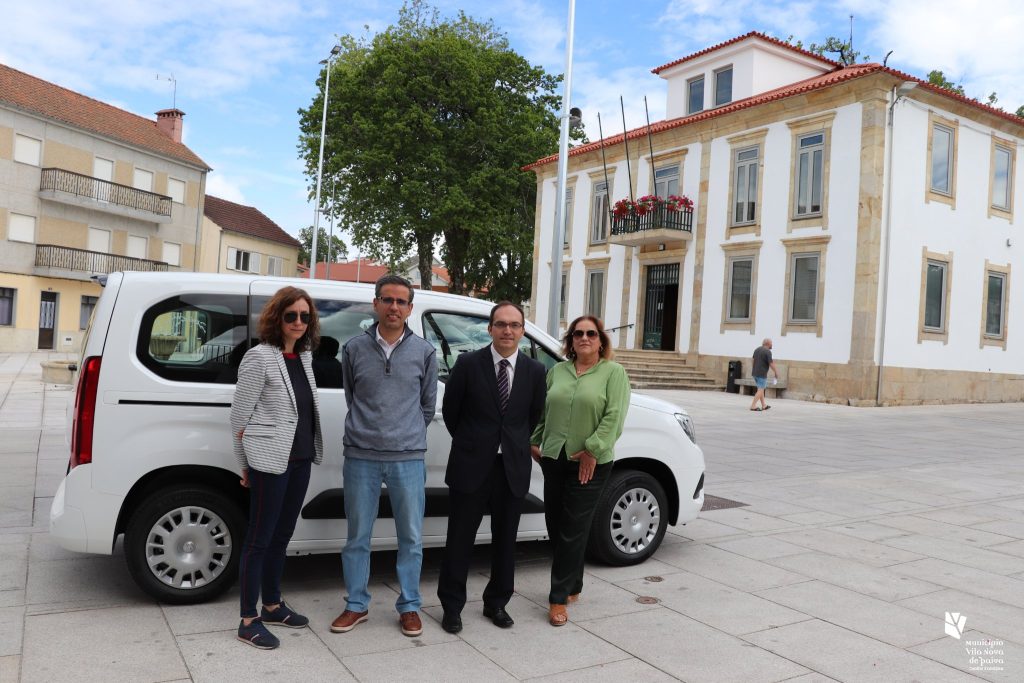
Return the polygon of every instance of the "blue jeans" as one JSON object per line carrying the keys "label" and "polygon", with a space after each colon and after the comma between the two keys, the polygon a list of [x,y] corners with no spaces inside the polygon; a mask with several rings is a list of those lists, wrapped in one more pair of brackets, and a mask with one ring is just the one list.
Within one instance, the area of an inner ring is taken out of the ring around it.
{"label": "blue jeans", "polygon": [[367,612],[371,596],[368,591],[372,529],[378,514],[381,485],[386,485],[397,533],[398,546],[396,573],[401,591],[395,605],[399,614],[419,610],[422,603],[419,588],[422,559],[422,526],[425,508],[425,464],[423,460],[384,462],[345,457],[343,466],[345,511],[347,523],[347,542],[341,554],[347,597],[346,609],[356,612]]}

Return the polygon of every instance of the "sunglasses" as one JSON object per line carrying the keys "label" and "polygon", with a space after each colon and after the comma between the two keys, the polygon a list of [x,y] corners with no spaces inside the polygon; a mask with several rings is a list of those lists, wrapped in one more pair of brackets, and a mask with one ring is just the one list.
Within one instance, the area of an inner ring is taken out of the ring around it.
{"label": "sunglasses", "polygon": [[573,337],[579,339],[585,336],[589,338],[593,338],[598,336],[597,330],[591,329],[587,330],[575,329],[572,334]]}
{"label": "sunglasses", "polygon": [[285,323],[293,323],[298,319],[300,319],[302,323],[308,325],[311,318],[310,312],[304,312],[288,311],[283,314],[282,318]]}
{"label": "sunglasses", "polygon": [[405,307],[410,303],[408,300],[400,298],[388,297],[381,297],[377,300],[387,306],[395,304],[400,307]]}

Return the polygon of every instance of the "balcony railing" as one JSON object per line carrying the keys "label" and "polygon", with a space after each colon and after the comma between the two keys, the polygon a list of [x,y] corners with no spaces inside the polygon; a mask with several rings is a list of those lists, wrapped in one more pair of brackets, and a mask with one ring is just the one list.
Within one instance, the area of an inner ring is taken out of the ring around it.
{"label": "balcony railing", "polygon": [[691,207],[680,210],[670,210],[667,206],[661,205],[642,215],[630,214],[620,218],[612,218],[611,236],[624,235],[662,229],[692,233],[693,209]]}
{"label": "balcony railing", "polygon": [[35,266],[102,274],[121,271],[156,271],[165,272],[169,269],[167,263],[131,257],[46,244],[37,244],[36,249]]}
{"label": "balcony railing", "polygon": [[58,168],[44,168],[41,172],[40,192],[63,193],[135,210],[154,214],[158,216],[171,217],[172,201],[171,197],[100,179]]}

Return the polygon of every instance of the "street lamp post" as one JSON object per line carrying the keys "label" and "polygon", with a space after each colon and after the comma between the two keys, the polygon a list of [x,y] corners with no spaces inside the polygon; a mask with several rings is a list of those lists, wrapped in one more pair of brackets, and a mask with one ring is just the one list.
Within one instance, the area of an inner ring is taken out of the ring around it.
{"label": "street lamp post", "polygon": [[329,92],[329,82],[332,65],[334,60],[341,51],[341,46],[336,44],[331,50],[330,55],[326,60],[322,60],[320,64],[327,64],[323,100],[323,110],[321,132],[319,144],[319,158],[318,162],[313,232],[311,238],[310,263],[309,279],[315,279],[316,271],[317,245],[319,233],[319,221],[323,163]]}

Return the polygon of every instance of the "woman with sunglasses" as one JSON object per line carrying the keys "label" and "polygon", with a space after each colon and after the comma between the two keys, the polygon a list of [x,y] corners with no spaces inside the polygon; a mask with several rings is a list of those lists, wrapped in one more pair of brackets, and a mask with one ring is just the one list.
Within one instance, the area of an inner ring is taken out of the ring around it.
{"label": "woman with sunglasses", "polygon": [[531,439],[533,458],[540,462],[544,477],[545,519],[553,551],[549,603],[549,621],[553,627],[567,623],[566,605],[578,599],[583,586],[584,558],[592,520],[609,478],[613,464],[614,446],[621,434],[630,399],[629,380],[623,367],[613,361],[610,339],[598,318],[588,315],[572,320],[564,340],[564,354],[569,359],[553,366],[547,374],[547,399],[543,416]]}
{"label": "woman with sunglasses", "polygon": [[[293,611],[281,598],[280,585],[287,546],[293,533],[310,478],[311,463],[321,464],[323,451],[319,405],[312,365],[312,353],[319,341],[319,321],[313,301],[304,290],[288,286],[277,291],[263,309],[258,324],[260,344],[250,349],[241,361],[230,418],[235,454],[242,474],[241,485],[250,489],[249,525],[240,556],[241,621],[238,628],[238,639],[260,649],[275,649],[280,643],[264,624],[295,628],[307,627],[309,619]],[[257,616],[256,605],[262,591],[262,612]]]}

